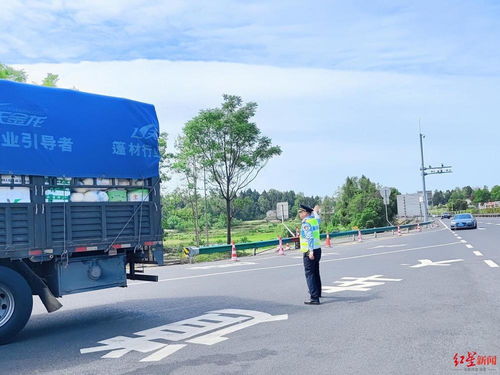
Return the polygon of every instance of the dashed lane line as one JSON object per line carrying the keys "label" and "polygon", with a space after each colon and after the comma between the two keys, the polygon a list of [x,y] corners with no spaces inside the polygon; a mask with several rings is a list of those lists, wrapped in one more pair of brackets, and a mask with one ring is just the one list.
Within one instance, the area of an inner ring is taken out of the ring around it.
{"label": "dashed lane line", "polygon": [[474,255],[479,256],[483,256],[483,254],[479,251],[473,251]]}
{"label": "dashed lane line", "polygon": [[489,267],[496,268],[500,266],[493,261],[491,260],[484,260],[484,261]]}

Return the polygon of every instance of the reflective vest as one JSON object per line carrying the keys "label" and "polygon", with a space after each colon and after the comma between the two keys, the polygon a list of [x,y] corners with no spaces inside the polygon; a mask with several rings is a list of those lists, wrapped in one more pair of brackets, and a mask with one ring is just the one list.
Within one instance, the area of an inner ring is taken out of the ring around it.
{"label": "reflective vest", "polygon": [[313,249],[318,249],[321,247],[320,236],[319,224],[317,219],[311,216],[306,218],[305,218],[302,224],[300,235],[300,244],[301,252],[305,252],[309,251],[309,242],[308,237],[311,236],[314,240],[314,244]]}

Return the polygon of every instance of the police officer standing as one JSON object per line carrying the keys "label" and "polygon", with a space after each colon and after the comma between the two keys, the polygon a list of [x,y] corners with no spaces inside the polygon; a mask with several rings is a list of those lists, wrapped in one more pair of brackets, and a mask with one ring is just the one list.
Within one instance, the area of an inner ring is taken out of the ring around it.
{"label": "police officer standing", "polygon": [[300,235],[300,248],[303,255],[303,260],[306,280],[310,295],[310,299],[303,303],[310,305],[320,305],[321,289],[321,281],[319,269],[319,264],[321,257],[321,247],[319,225],[319,221],[316,215],[313,214],[313,209],[305,205],[300,205],[299,216],[302,221]]}

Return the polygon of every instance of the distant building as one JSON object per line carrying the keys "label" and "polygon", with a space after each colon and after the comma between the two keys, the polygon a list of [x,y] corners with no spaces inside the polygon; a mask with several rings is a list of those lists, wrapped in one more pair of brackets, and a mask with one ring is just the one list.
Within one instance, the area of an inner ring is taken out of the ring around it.
{"label": "distant building", "polygon": [[[425,207],[423,199],[422,192],[418,192],[413,194],[407,194],[397,195],[397,205],[398,217],[423,217],[424,213]],[[427,194],[428,204],[432,201],[432,192],[427,190]]]}
{"label": "distant building", "polygon": [[479,209],[493,208],[500,207],[500,201],[492,201],[494,202],[479,203],[478,206]]}

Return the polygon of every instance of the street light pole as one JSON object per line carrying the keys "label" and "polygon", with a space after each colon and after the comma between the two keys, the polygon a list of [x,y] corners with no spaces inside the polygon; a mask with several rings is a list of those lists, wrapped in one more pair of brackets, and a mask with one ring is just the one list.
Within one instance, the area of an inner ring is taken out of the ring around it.
{"label": "street light pole", "polygon": [[421,171],[422,175],[423,191],[424,212],[424,221],[428,221],[428,207],[426,190],[425,177],[426,173],[425,172],[424,162],[423,143],[423,138],[425,137],[421,132],[420,135],[420,140],[421,160]]}
{"label": "street light pole", "polygon": [[431,174],[435,174],[452,173],[451,166],[446,166],[443,164],[437,167],[433,167],[429,165],[429,167],[425,167],[424,164],[423,141],[424,136],[425,137],[422,133],[419,133],[420,139],[421,161],[421,168],[423,188],[423,192],[424,214],[424,221],[428,221],[428,202],[426,189],[425,176]]}

